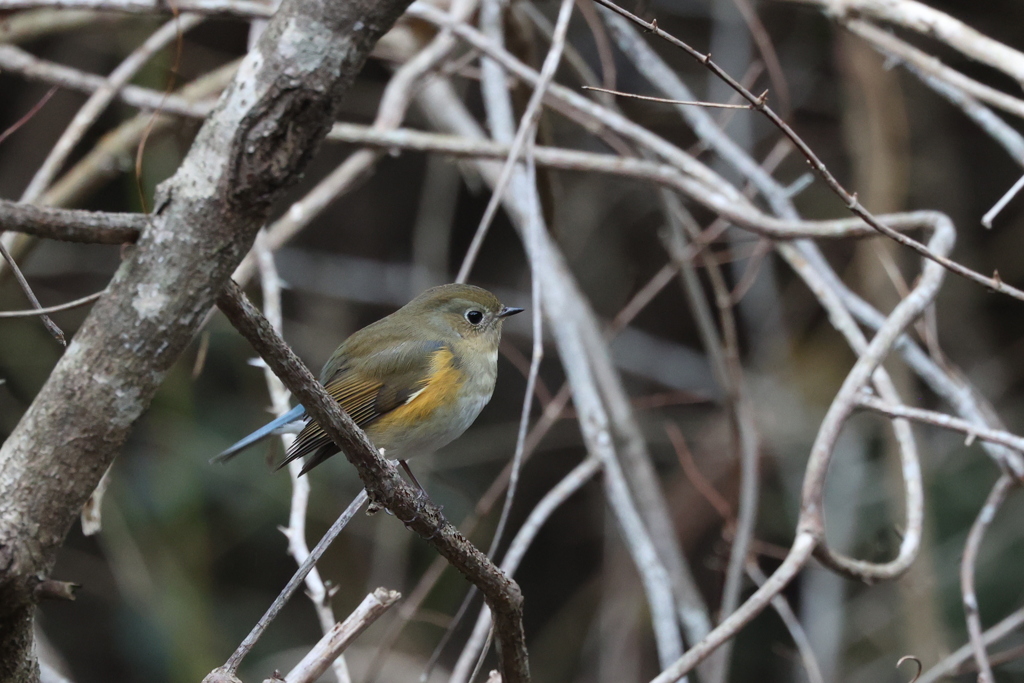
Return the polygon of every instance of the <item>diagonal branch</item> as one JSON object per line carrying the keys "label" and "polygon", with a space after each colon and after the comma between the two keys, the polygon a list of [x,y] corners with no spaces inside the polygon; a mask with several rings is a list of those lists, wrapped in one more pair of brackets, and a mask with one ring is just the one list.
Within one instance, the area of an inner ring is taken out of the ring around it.
{"label": "diagonal branch", "polygon": [[436,505],[403,480],[394,465],[383,458],[352,420],[328,394],[254,306],[247,299],[235,283],[230,281],[217,301],[219,307],[321,426],[355,467],[371,500],[387,508],[410,529],[423,538],[480,589],[496,618],[496,631],[504,679],[507,683],[516,683],[529,680],[526,649],[522,626],[522,596],[517,585],[512,581],[445,519]]}
{"label": "diagonal branch", "polygon": [[19,285],[47,330],[62,346],[66,346],[65,336],[61,329],[43,312],[43,308],[17,263],[4,244],[0,241],[0,256],[12,271]]}

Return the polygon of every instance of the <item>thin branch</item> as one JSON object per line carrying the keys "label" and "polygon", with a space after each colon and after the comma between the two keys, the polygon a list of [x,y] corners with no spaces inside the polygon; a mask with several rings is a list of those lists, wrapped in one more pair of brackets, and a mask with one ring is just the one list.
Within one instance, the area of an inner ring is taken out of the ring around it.
{"label": "thin branch", "polygon": [[156,31],[117,66],[105,80],[103,87],[96,90],[74,116],[71,122],[55,144],[23,193],[20,200],[25,203],[34,203],[50,184],[84,134],[115,97],[117,92],[146,64],[153,55],[183,33],[206,19],[199,15],[184,14],[173,18]]}
{"label": "thin branch", "polygon": [[[640,159],[551,147],[537,146],[533,151],[535,161],[539,165],[584,172],[597,172],[648,181],[681,192],[732,222],[763,237],[777,240],[862,238],[878,234],[858,218],[850,218],[819,221],[803,220],[781,220],[760,212],[744,198],[738,199],[720,186],[709,186],[686,175],[673,165]],[[355,124],[336,124],[328,138],[337,141],[354,142],[374,147],[436,152],[471,158],[504,158],[509,152],[508,145],[458,136],[402,129],[391,132],[381,132]],[[948,224],[949,219],[942,214],[924,211],[883,215],[879,217],[896,230],[918,229],[924,224],[940,221]],[[706,240],[702,239],[698,247],[706,247]]]}
{"label": "thin branch", "polygon": [[1024,176],[1021,176],[1014,184],[996,203],[990,210],[985,213],[981,220],[982,225],[987,228],[991,228],[993,220],[1020,191],[1024,186]]}
{"label": "thin branch", "polygon": [[49,208],[0,199],[0,230],[23,232],[39,237],[64,241],[103,244],[115,244],[134,243],[148,224],[147,216],[139,213],[107,213],[81,210]]}
{"label": "thin branch", "polygon": [[[54,84],[72,91],[93,94],[107,85],[106,78],[70,67],[41,59],[13,45],[0,44],[0,68],[32,79]],[[156,90],[128,84],[117,91],[117,97],[128,105],[146,110],[199,119],[209,115],[214,103],[210,101],[193,102],[179,95],[171,94],[165,95]]]}
{"label": "thin branch", "polygon": [[14,318],[31,317],[43,314],[47,314],[77,308],[97,301],[108,290],[102,290],[73,301],[53,306],[31,310],[15,311],[0,311],[0,318]]}
{"label": "thin branch", "polygon": [[960,567],[960,584],[964,609],[970,641],[975,661],[978,667],[978,683],[994,683],[994,677],[984,641],[975,587],[975,574],[978,555],[983,538],[1010,490],[1019,483],[1007,474],[1003,474],[994,485],[970,530],[965,545]]}
{"label": "thin branch", "polygon": [[[812,648],[806,632],[786,599],[781,594],[774,597],[770,603],[789,632],[799,653],[801,661],[810,683],[825,683],[820,666]],[[746,570],[748,575],[759,587],[763,585],[767,578],[753,559],[752,559],[747,561]]]}
{"label": "thin branch", "polygon": [[396,591],[377,588],[363,600],[357,608],[342,622],[335,625],[285,677],[286,683],[314,683],[359,635],[389,609],[402,595]]}
{"label": "thin branch", "polygon": [[0,133],[0,145],[13,134],[34,117],[45,105],[57,91],[57,87],[54,86],[34,105],[20,118],[6,129]]}
{"label": "thin branch", "polygon": [[744,105],[701,101],[694,101],[680,100],[641,95],[598,87],[583,85],[581,89],[606,93],[628,98],[677,105],[688,105],[699,106],[707,108],[736,109],[752,110],[753,106],[748,104]]}
{"label": "thin branch", "polygon": [[688,480],[701,495],[715,510],[727,524],[732,523],[734,518],[730,504],[711,484],[697,467],[692,454],[687,446],[685,438],[675,423],[666,420],[664,427],[666,433],[675,451],[681,467]]}
{"label": "thin branch", "polygon": [[510,144],[510,151],[491,193],[489,201],[456,278],[456,282],[465,282],[474,263],[517,163],[522,153],[527,152],[534,144],[536,126],[541,114],[541,105],[560,62],[563,53],[574,0],[562,0],[549,48],[533,91]]}
{"label": "thin branch", "polygon": [[1024,438],[1010,433],[1004,430],[991,429],[944,413],[905,406],[893,405],[868,394],[860,394],[857,399],[858,405],[895,418],[905,418],[959,432],[966,434],[968,444],[977,438],[1003,445],[1018,451],[1024,451]]}
{"label": "thin branch", "polygon": [[[973,642],[968,642],[927,671],[919,678],[918,683],[933,683],[956,673],[959,667],[972,657],[974,646]],[[986,647],[993,644],[1024,625],[1024,607],[1018,609],[984,632],[982,636],[983,643]]]}
{"label": "thin branch", "polygon": [[43,311],[40,303],[20,269],[17,263],[4,244],[0,240],[0,255],[10,268],[23,292],[35,310],[33,315],[38,315],[47,330],[62,346],[66,346],[66,341],[62,331]]}
{"label": "thin branch", "polygon": [[271,605],[223,666],[216,670],[233,674],[269,625],[294,593],[304,582],[308,574],[319,560],[321,556],[354,516],[367,502],[368,496],[365,490],[361,490],[349,505],[332,525],[302,563]]}
{"label": "thin branch", "polygon": [[172,3],[160,0],[0,0],[0,10],[4,11],[30,9],[41,7],[79,10],[84,9],[147,15],[156,14],[170,14],[174,11],[213,15],[235,16],[246,19],[259,18],[266,19],[274,14],[274,5],[256,0],[176,0]]}

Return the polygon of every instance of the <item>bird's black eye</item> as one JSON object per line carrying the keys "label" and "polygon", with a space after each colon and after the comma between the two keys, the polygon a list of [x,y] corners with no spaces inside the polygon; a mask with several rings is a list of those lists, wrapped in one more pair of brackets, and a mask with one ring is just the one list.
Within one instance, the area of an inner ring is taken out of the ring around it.
{"label": "bird's black eye", "polygon": [[468,322],[473,325],[478,325],[482,321],[484,316],[480,311],[476,310],[470,310],[466,312],[465,317]]}

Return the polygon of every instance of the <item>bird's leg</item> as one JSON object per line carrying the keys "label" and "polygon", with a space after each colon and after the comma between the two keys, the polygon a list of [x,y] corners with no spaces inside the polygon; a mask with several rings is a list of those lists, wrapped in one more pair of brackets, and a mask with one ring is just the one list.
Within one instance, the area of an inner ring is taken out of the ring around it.
{"label": "bird's leg", "polygon": [[427,494],[424,488],[420,484],[411,470],[406,460],[398,460],[401,466],[418,490],[421,498],[426,498]]}

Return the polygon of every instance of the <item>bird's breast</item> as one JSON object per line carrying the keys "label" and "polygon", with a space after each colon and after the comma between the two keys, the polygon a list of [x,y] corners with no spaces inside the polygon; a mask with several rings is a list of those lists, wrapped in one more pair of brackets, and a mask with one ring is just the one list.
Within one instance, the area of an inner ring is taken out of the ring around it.
{"label": "bird's breast", "polygon": [[405,403],[371,425],[368,432],[375,445],[385,449],[387,457],[406,459],[422,452],[432,452],[444,446],[462,434],[473,422],[490,399],[495,385],[497,361],[497,349],[453,349],[446,345],[434,353],[428,378],[422,389],[413,394]]}

